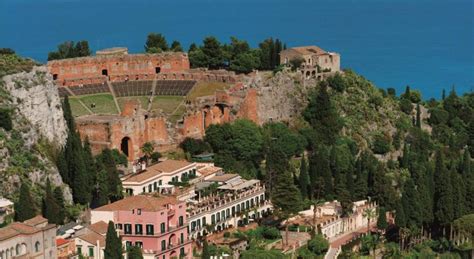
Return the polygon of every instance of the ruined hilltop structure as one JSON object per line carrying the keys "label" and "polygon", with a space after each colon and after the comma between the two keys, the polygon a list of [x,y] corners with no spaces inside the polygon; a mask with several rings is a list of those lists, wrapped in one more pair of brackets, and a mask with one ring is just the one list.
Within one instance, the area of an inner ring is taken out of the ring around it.
{"label": "ruined hilltop structure", "polygon": [[[249,75],[237,75],[233,72],[224,70],[191,69],[187,53],[179,52],[166,52],[154,54],[128,54],[127,48],[113,48],[95,52],[95,56],[50,61],[47,65],[49,72],[53,78],[61,97],[68,96],[77,100],[79,108],[86,113],[76,118],[77,128],[83,140],[87,137],[95,154],[104,148],[119,149],[132,161],[142,156],[141,148],[145,142],[152,142],[161,151],[174,147],[187,137],[202,138],[207,127],[212,124],[230,122],[239,118],[245,118],[261,124],[271,120],[283,120],[289,116],[286,107],[280,103],[278,107],[268,107],[272,101],[267,99],[273,91],[271,80],[272,76],[264,72],[255,72]],[[283,65],[299,55],[307,61],[299,70],[303,80],[320,80],[339,70],[339,54],[329,53],[315,47],[319,50],[315,53],[296,48],[283,51],[281,55]],[[109,105],[114,111],[113,115],[92,111],[97,104],[81,101],[82,96],[101,95],[112,96],[113,100]],[[168,113],[154,107],[167,102],[166,97],[179,97],[182,101]],[[213,84],[221,84],[221,88],[192,97],[188,96],[194,89],[198,92]],[[272,109],[281,110],[272,115]],[[308,56],[306,51],[315,55]],[[332,62],[327,63],[326,57]],[[259,101],[266,102],[259,105]]]}

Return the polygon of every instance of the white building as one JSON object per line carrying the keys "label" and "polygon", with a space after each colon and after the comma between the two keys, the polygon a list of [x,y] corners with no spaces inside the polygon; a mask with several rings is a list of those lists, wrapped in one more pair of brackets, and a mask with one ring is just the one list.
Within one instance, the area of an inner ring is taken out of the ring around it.
{"label": "white building", "polygon": [[197,177],[197,164],[178,160],[167,160],[151,166],[140,172],[125,176],[121,179],[123,187],[126,193],[130,195],[136,195],[144,193],[148,193],[157,192],[162,193],[171,191],[174,187],[170,183],[182,182]]}
{"label": "white building", "polygon": [[187,207],[189,226],[189,232],[191,237],[196,238],[210,231],[220,231],[224,229],[241,225],[256,218],[260,218],[263,214],[268,213],[272,210],[272,206],[270,202],[265,200],[265,187],[261,185],[259,180],[248,180],[242,179],[238,174],[225,174],[221,173],[204,181],[200,182],[195,185],[195,191],[196,195],[191,199],[187,199]]}

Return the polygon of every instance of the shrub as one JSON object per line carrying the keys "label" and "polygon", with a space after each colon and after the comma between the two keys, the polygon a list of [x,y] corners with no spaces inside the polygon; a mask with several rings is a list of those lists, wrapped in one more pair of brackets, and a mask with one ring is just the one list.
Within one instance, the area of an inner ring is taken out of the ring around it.
{"label": "shrub", "polygon": [[308,250],[309,250],[315,254],[318,255],[324,255],[329,248],[329,243],[321,234],[317,235],[308,242]]}
{"label": "shrub", "polygon": [[432,125],[446,124],[448,121],[449,117],[449,113],[445,110],[441,108],[435,108],[430,110],[429,109],[430,115],[428,122]]}
{"label": "shrub", "polygon": [[413,109],[413,107],[411,101],[408,99],[403,98],[403,99],[400,100],[400,108],[403,112],[407,114],[411,114],[411,113]]}
{"label": "shrub", "polygon": [[338,73],[334,74],[336,75],[330,77],[326,80],[329,86],[339,92],[343,92],[346,88],[346,82],[343,76]]}
{"label": "shrub", "polygon": [[206,142],[200,139],[196,139],[187,137],[180,143],[180,147],[186,152],[192,154],[190,155],[195,155],[211,151],[211,149],[210,145]]}
{"label": "shrub", "polygon": [[6,108],[0,108],[0,127],[4,128],[6,131],[10,131],[11,130],[13,126],[12,125],[11,110]]}
{"label": "shrub", "polygon": [[393,99],[396,95],[396,90],[393,88],[387,88],[387,92],[388,96],[392,97]]}
{"label": "shrub", "polygon": [[229,238],[230,236],[230,232],[224,232],[223,236],[225,237],[223,238]]}
{"label": "shrub", "polygon": [[264,227],[262,231],[262,236],[266,239],[277,239],[281,237],[280,232],[277,228],[273,227]]}
{"label": "shrub", "polygon": [[290,65],[291,65],[292,71],[296,71],[297,68],[301,67],[302,63],[303,65],[304,60],[303,58],[297,57],[298,58],[294,58],[289,61]]}
{"label": "shrub", "polygon": [[382,134],[378,134],[374,136],[374,137],[372,145],[372,151],[376,154],[385,154],[390,151],[390,142],[386,136]]}
{"label": "shrub", "polygon": [[160,158],[163,156],[158,152],[154,152],[151,154],[151,158],[152,162],[157,162],[159,161],[159,157]]}

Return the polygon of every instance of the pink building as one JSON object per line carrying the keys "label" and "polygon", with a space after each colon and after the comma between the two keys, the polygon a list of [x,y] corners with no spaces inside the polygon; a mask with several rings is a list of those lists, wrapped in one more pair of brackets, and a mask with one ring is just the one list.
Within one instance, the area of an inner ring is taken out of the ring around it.
{"label": "pink building", "polygon": [[155,258],[163,259],[180,258],[192,258],[191,241],[188,237],[187,229],[188,225],[186,221],[186,203],[173,197],[155,197],[143,195],[137,195],[100,207],[92,211],[91,216],[92,223],[100,221],[113,221],[123,240],[127,246],[139,246],[143,249],[143,253],[146,258],[152,255]]}

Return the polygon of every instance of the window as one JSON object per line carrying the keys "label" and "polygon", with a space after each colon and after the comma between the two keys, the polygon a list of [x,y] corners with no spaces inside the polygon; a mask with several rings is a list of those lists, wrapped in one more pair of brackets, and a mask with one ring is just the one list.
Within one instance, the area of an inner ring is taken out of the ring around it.
{"label": "window", "polygon": [[241,204],[241,210],[244,211],[245,209],[245,204],[243,201]]}
{"label": "window", "polygon": [[90,257],[94,257],[94,247],[90,246],[89,249],[89,255]]}
{"label": "window", "polygon": [[181,233],[180,236],[180,243],[183,244],[184,242],[184,233]]}
{"label": "window", "polygon": [[135,246],[142,248],[143,248],[143,243],[140,241],[136,241],[135,244]]}
{"label": "window", "polygon": [[161,187],[162,184],[162,180],[158,180],[160,181],[158,182]]}
{"label": "window", "polygon": [[198,219],[197,222],[197,227],[200,228],[201,226],[201,219]]}
{"label": "window", "polygon": [[180,256],[183,257],[185,256],[185,251],[183,246],[181,249],[180,247]]}
{"label": "window", "polygon": [[229,218],[230,216],[230,211],[229,207],[226,211],[226,218]]}
{"label": "window", "polygon": [[180,227],[184,225],[184,220],[183,216],[180,216],[178,219],[178,226]]}
{"label": "window", "polygon": [[237,210],[236,210],[238,214],[240,211],[240,204],[237,205]]}
{"label": "window", "polygon": [[152,190],[152,184],[149,184],[148,188],[148,192],[150,192],[151,194]]}
{"label": "window", "polygon": [[161,247],[162,251],[166,250],[166,242],[167,241],[163,240],[161,242]]}
{"label": "window", "polygon": [[156,182],[154,182],[154,190],[157,191],[158,189],[158,183]]}
{"label": "window", "polygon": [[35,244],[35,252],[39,252],[40,248],[40,243],[37,241]]}
{"label": "window", "polygon": [[195,231],[196,226],[196,222],[192,221],[194,222],[191,222],[191,231]]}
{"label": "window", "polygon": [[249,209],[250,207],[250,203],[248,199],[246,202],[246,208]]}
{"label": "window", "polygon": [[149,235],[154,235],[154,225],[150,224],[147,224],[146,227],[146,234]]}
{"label": "window", "polygon": [[136,235],[140,235],[143,234],[142,227],[142,225],[140,224],[136,224],[135,227],[135,233]]}
{"label": "window", "polygon": [[203,216],[202,221],[203,226],[206,225],[206,217],[204,217]]}
{"label": "window", "polygon": [[232,216],[235,216],[235,206],[233,206],[232,209]]}
{"label": "window", "polygon": [[220,214],[218,211],[216,214],[216,221],[219,222],[220,222],[221,219]]}
{"label": "window", "polygon": [[146,187],[142,187],[144,188],[142,190],[144,194],[146,191]]}
{"label": "window", "polygon": [[79,254],[82,254],[82,246],[76,246],[77,250],[78,255]]}
{"label": "window", "polygon": [[137,209],[137,215],[141,215],[141,209]]}
{"label": "window", "polygon": [[165,227],[165,223],[161,223],[160,226],[161,233],[165,233],[166,229]]}
{"label": "window", "polygon": [[132,228],[131,224],[124,224],[124,234],[132,234]]}
{"label": "window", "polygon": [[122,224],[118,223],[117,225],[116,223],[116,229],[122,230],[123,228]]}
{"label": "window", "polygon": [[215,217],[214,213],[212,216],[211,214],[211,223],[212,225],[216,223]]}
{"label": "window", "polygon": [[254,199],[251,199],[250,202],[252,208],[254,205]]}
{"label": "window", "polygon": [[131,247],[132,246],[132,242],[130,241],[126,241],[126,247],[127,249]]}
{"label": "window", "polygon": [[225,220],[225,213],[224,209],[221,213],[221,216],[222,220]]}

